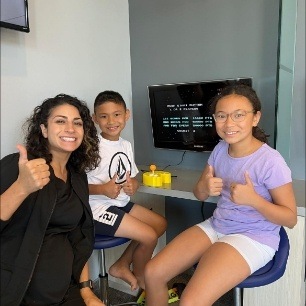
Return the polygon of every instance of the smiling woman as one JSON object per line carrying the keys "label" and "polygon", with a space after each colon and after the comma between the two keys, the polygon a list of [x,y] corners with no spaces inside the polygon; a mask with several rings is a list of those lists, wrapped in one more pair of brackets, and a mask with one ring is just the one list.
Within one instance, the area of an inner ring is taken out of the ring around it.
{"label": "smiling woman", "polygon": [[[17,145],[19,153],[10,154],[1,160],[1,213],[0,217],[1,233],[1,306],[61,304],[67,306],[104,305],[85,284],[90,283],[87,261],[93,251],[94,229],[92,216],[88,201],[88,186],[85,171],[93,169],[97,166],[99,161],[97,133],[86,104],[75,97],[61,94],[53,98],[46,99],[41,105],[35,108],[33,114],[27,121],[27,134],[25,138],[25,146]],[[53,286],[48,286],[51,279]]]}
{"label": "smiling woman", "polygon": [[40,125],[42,132],[44,138],[48,139],[48,143],[49,150],[53,157],[57,154],[61,154],[65,158],[69,159],[71,153],[75,151],[80,145],[83,139],[84,133],[83,126],[83,122],[80,116],[78,109],[68,104],[63,104],[53,109],[51,112],[47,122],[47,125],[43,124]]}
{"label": "smiling woman", "polygon": [[[52,153],[49,149],[49,140],[44,136],[45,129],[51,121],[57,121],[57,126],[64,126],[68,120],[66,113],[62,114],[57,110],[57,107],[65,105],[68,107],[73,107],[79,112],[74,119],[74,126],[83,125],[82,128],[84,131],[84,137],[79,148],[71,153],[70,160],[77,168],[80,167],[80,170],[93,170],[96,166],[96,158],[98,158],[97,133],[91,118],[90,113],[85,103],[74,97],[64,94],[60,94],[52,98],[47,99],[40,105],[35,108],[32,116],[26,121],[25,126],[27,129],[27,135],[25,139],[27,146],[27,150],[32,153],[36,157],[41,157],[45,158],[47,162],[51,162],[52,158]],[[66,136],[71,136],[68,129]]]}

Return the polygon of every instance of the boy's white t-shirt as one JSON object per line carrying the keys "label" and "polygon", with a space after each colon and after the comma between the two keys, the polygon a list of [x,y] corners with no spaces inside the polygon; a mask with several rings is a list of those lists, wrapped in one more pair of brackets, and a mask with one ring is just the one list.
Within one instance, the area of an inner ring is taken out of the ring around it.
{"label": "boy's white t-shirt", "polygon": [[[99,135],[99,151],[101,158],[101,162],[97,168],[87,173],[88,181],[89,184],[104,184],[110,181],[116,173],[118,177],[115,183],[122,184],[126,181],[126,176],[127,172],[130,172],[130,177],[135,177],[139,171],[135,163],[132,147],[130,142],[120,137],[118,141],[110,141]],[[99,216],[110,206],[114,206],[123,207],[130,201],[130,197],[121,189],[119,196],[115,199],[112,199],[104,195],[89,195],[89,201],[93,214],[94,220],[99,220]]]}

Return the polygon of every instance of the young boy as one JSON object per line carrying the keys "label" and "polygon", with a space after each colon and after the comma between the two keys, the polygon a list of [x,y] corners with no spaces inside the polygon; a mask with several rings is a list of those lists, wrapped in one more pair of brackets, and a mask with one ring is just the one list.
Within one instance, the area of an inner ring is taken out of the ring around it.
{"label": "young boy", "polygon": [[[97,234],[130,238],[132,241],[119,259],[109,268],[109,274],[113,276],[121,279],[130,284],[131,290],[135,290],[139,287],[144,288],[144,268],[146,264],[151,258],[158,239],[165,232],[166,226],[166,221],[164,217],[148,209],[136,204],[130,202],[130,198],[137,190],[139,186],[138,182],[135,178],[138,172],[134,159],[131,143],[120,137],[120,133],[125,127],[126,123],[130,116],[130,112],[126,107],[125,101],[119,93],[112,91],[103,91],[95,98],[93,120],[101,129],[99,149],[101,158],[99,166],[94,170],[88,173],[88,178],[90,198],[90,205],[92,210]],[[133,271],[129,270],[132,263]]]}

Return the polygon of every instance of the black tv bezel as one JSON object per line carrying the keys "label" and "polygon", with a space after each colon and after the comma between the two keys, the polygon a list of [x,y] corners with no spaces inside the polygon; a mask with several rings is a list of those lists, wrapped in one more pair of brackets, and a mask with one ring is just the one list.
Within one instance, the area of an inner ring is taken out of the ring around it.
{"label": "black tv bezel", "polygon": [[[154,98],[154,92],[183,85],[198,85],[212,83],[224,83],[224,87],[236,83],[241,83],[246,84],[252,86],[253,81],[253,77],[242,77],[236,78],[215,80],[201,81],[195,82],[173,83],[151,85],[147,86],[149,102],[150,113],[151,119],[151,126],[152,130],[153,142],[154,147],[159,149],[178,150],[184,151],[203,152],[211,152],[218,143],[220,141],[220,137],[216,133],[216,137],[208,140],[210,141],[201,143],[200,145],[190,144],[185,144],[181,141],[162,141],[158,139],[158,125],[156,111],[155,106],[156,102]],[[214,119],[213,124],[214,126]]]}
{"label": "black tv bezel", "polygon": [[3,22],[5,21],[0,21],[0,27],[1,27],[13,30],[29,33],[30,31],[29,21],[28,10],[28,0],[23,0],[24,4],[25,20],[26,25],[25,26],[19,25],[13,23]]}

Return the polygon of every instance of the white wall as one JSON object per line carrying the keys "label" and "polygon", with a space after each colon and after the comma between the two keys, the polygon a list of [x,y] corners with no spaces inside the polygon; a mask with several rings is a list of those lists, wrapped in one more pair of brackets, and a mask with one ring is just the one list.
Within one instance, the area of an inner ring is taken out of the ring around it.
{"label": "white wall", "polygon": [[295,54],[294,75],[293,93],[292,110],[292,118],[291,123],[292,125],[290,147],[290,162],[293,178],[305,181],[305,155],[306,157],[305,148],[306,148],[305,141],[305,90],[306,79],[305,78],[305,0],[297,0],[297,15],[296,38]]}
{"label": "white wall", "polygon": [[[86,101],[92,113],[94,99],[99,92],[108,89],[116,90],[121,93],[127,104],[132,111],[130,47],[128,1],[123,0],[29,0],[30,33],[24,33],[1,28],[1,158],[14,151],[17,143],[22,142],[23,138],[21,127],[25,120],[31,113],[35,106],[41,103],[45,99],[60,93],[70,94]],[[133,143],[133,121],[131,118],[122,135]],[[90,266],[93,280],[98,276],[97,263],[93,255]]]}
{"label": "white wall", "polygon": [[292,175],[293,179],[305,181],[305,0],[282,0],[281,34],[280,39],[280,46],[279,69],[277,125],[277,134],[276,149],[282,154],[292,171]]}
{"label": "white wall", "polygon": [[[130,47],[128,6],[128,0],[29,0],[30,33],[24,33],[1,28],[1,157],[13,152],[17,143],[22,141],[21,127],[23,122],[31,113],[34,107],[47,98],[52,97],[59,93],[64,93],[76,96],[86,101],[93,112],[93,101],[99,92],[108,89],[119,91],[127,102],[128,107],[132,109],[131,82]],[[123,135],[133,143],[133,126],[131,118]]]}

